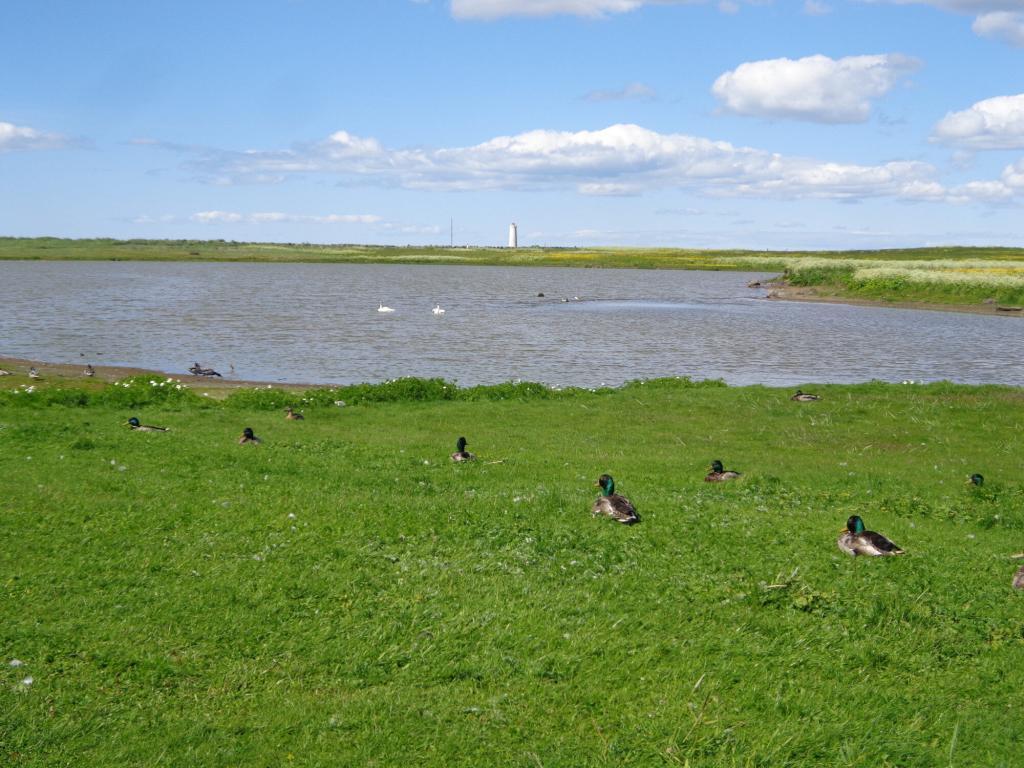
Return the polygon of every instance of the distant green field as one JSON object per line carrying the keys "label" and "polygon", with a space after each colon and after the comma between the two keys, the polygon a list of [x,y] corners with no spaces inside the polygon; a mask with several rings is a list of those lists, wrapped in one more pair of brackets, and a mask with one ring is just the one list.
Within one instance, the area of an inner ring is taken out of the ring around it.
{"label": "distant green field", "polygon": [[291,263],[387,263],[716,270],[750,270],[782,273],[789,284],[816,288],[822,295],[888,301],[910,301],[967,305],[985,303],[1024,305],[1024,249],[987,247],[943,247],[873,251],[784,251],[712,250],[657,248],[491,248],[477,247],[333,245],[255,243],[224,241],[193,241],[31,238],[0,238],[0,259],[79,260],[206,261],[233,261]]}
{"label": "distant green field", "polygon": [[[820,387],[821,403],[793,404],[786,390],[664,380],[596,392],[510,385],[461,391],[439,382],[410,381],[333,391],[242,390],[219,402],[138,378],[129,385],[81,392],[0,380],[0,762],[12,766],[864,766],[1019,766],[1024,659],[1024,595],[1011,590],[1012,554],[1024,549],[1024,391],[1015,388],[870,384]],[[850,559],[835,547],[838,531],[852,513],[908,550],[900,559]],[[634,528],[590,516],[596,477],[609,471],[643,516]],[[716,457],[745,476],[729,486],[703,483],[704,468]],[[121,423],[130,416],[172,428],[166,435],[131,432]],[[479,460],[458,466],[447,458],[462,434]],[[235,444],[246,425],[265,441],[254,447]],[[284,421],[285,403],[305,408],[306,421]],[[964,485],[972,471],[986,476],[983,488]]]}

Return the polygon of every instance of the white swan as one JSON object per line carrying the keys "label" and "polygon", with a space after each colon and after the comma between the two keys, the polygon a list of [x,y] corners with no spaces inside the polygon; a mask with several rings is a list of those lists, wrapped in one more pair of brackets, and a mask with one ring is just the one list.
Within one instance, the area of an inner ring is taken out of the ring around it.
{"label": "white swan", "polygon": [[385,306],[381,301],[377,310],[380,313],[391,313],[395,312],[395,309]]}
{"label": "white swan", "polygon": [[433,308],[432,312],[435,316],[444,315],[446,311],[445,309],[441,308],[439,304],[438,304]]}

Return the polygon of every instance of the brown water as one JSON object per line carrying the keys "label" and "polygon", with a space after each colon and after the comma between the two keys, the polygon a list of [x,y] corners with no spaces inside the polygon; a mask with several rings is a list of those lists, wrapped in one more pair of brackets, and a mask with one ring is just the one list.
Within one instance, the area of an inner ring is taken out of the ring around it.
{"label": "brown water", "polygon": [[[1015,318],[881,308],[765,301],[763,292],[745,286],[760,273],[437,266],[98,262],[0,262],[0,354],[48,361],[140,366],[183,373],[194,360],[240,378],[295,382],[350,383],[408,376],[443,377],[468,385],[521,379],[580,386],[616,385],[630,379],[675,376],[724,379],[733,384],[793,385],[814,382],[936,380],[1024,384],[1020,339],[1024,326]],[[397,310],[391,315],[376,312],[381,301]],[[443,317],[431,314],[436,302],[447,310]]]}

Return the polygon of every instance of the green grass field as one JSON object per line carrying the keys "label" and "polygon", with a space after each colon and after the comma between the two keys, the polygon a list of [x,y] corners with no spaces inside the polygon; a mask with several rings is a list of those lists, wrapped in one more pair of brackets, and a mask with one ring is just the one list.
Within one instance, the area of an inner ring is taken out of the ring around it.
{"label": "green grass field", "polygon": [[[0,764],[16,766],[865,766],[1018,766],[1021,758],[1020,707],[1024,676],[1024,596],[1010,589],[1014,553],[1024,549],[1023,392],[1016,388],[869,384],[819,387],[822,403],[793,404],[784,390],[655,381],[611,391],[554,393],[509,387],[478,390],[473,401],[425,386],[406,390],[426,399],[375,403],[351,389],[349,407],[319,406],[332,395],[243,392],[216,403],[174,390],[103,390],[79,398],[45,389],[0,398]],[[834,542],[851,513],[897,541],[909,554],[889,559],[848,558]],[[643,516],[633,528],[590,517],[595,478],[609,471]],[[729,486],[702,483],[705,467],[715,457],[746,474]],[[131,415],[173,428],[166,435],[131,432],[121,423]],[[280,404],[306,396],[306,421],[285,422]],[[462,434],[479,461],[459,466],[447,458]],[[235,444],[245,425],[265,440],[259,447]],[[981,489],[963,484],[972,471],[987,477]]]}

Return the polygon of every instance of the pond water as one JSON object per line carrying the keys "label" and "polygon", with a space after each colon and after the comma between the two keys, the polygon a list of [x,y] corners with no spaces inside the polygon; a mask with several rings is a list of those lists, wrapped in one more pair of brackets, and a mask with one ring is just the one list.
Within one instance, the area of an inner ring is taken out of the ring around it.
{"label": "pond water", "polygon": [[[523,379],[558,385],[616,385],[631,379],[670,376],[723,379],[732,384],[796,385],[806,383],[951,379],[958,382],[1024,384],[1024,361],[1018,351],[1024,326],[1019,319],[969,314],[772,301],[746,283],[766,276],[755,273],[402,265],[94,262],[0,262],[0,355],[48,361],[137,366],[182,373],[195,361],[245,379],[288,382],[351,383],[408,376],[443,377],[465,385]],[[380,301],[396,310],[388,315],[377,311]],[[431,313],[436,303],[446,310],[442,316]]]}

